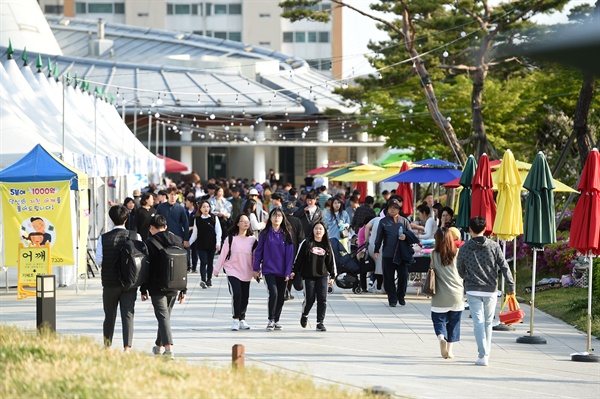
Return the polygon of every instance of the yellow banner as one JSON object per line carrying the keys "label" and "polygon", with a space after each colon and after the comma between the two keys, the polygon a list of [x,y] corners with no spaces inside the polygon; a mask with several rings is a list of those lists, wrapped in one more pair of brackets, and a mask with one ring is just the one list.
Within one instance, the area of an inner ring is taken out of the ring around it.
{"label": "yellow banner", "polygon": [[35,296],[37,291],[28,290],[23,287],[36,287],[36,276],[39,274],[52,274],[52,268],[50,262],[50,243],[46,242],[43,246],[36,246],[24,247],[23,244],[18,244],[18,284],[17,295],[18,299],[22,299],[28,296]]}
{"label": "yellow banner", "polygon": [[2,183],[2,202],[4,221],[4,232],[5,266],[16,267],[19,259],[18,244],[22,243],[24,247],[39,247],[49,242],[51,249],[51,265],[56,266],[75,265],[74,259],[70,193],[68,180],[59,182]]}

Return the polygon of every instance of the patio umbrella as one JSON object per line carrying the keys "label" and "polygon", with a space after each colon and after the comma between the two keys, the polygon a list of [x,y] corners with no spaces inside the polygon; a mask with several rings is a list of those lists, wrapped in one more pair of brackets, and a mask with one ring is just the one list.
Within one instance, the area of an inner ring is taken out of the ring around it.
{"label": "patio umbrella", "polygon": [[402,172],[383,180],[382,182],[394,182],[417,183],[445,183],[456,178],[462,174],[460,170],[444,168],[415,167],[415,168]]}
{"label": "patio umbrella", "polygon": [[171,158],[165,156],[159,155],[158,154],[158,158],[161,158],[165,160],[165,172],[168,173],[181,172],[185,172],[189,169],[186,165],[181,162]]}
{"label": "patio umbrella", "polygon": [[541,344],[545,344],[546,340],[541,337],[537,337],[533,335],[535,300],[537,250],[543,250],[544,245],[556,242],[556,235],[555,212],[553,193],[555,187],[553,183],[551,173],[546,158],[542,152],[538,152],[523,186],[529,191],[526,202],[524,225],[524,243],[529,244],[533,250],[531,302],[530,329],[528,336],[518,337],[517,343]]}
{"label": "patio umbrella", "polygon": [[[513,244],[513,278],[516,285],[516,237],[523,233],[523,226],[521,200],[520,196],[522,184],[522,182],[514,156],[510,150],[506,150],[501,165],[497,172],[498,177],[497,182],[498,189],[497,202],[498,206],[496,216],[493,227],[493,233],[497,235],[499,239],[503,240],[503,246],[504,254],[506,257],[506,242],[509,240],[515,240]],[[509,331],[514,330],[514,327],[500,323],[493,329],[503,331]],[[503,276],[502,283],[502,291],[504,291],[505,281]]]}
{"label": "patio umbrella", "polygon": [[471,212],[472,181],[476,171],[476,164],[473,155],[470,155],[467,160],[462,172],[459,183],[463,188],[459,196],[459,207],[456,219],[456,226],[464,229],[468,229],[469,220]]}
{"label": "patio umbrella", "polygon": [[[396,190],[396,194],[402,197],[404,201],[403,200],[403,205],[402,210],[405,215],[412,215],[414,210],[413,207],[413,192],[412,188],[411,183],[399,182]],[[409,168],[408,163],[404,160],[400,169],[400,173],[407,171]]]}
{"label": "patio umbrella", "polygon": [[484,152],[479,159],[478,164],[472,183],[471,218],[478,216],[484,217],[486,220],[486,227],[484,233],[486,235],[491,235],[496,215],[496,203],[494,202],[492,186],[493,186],[488,156]]}
{"label": "patio umbrella", "polygon": [[572,360],[578,361],[599,362],[599,356],[591,354],[591,340],[592,294],[593,279],[592,276],[593,262],[592,257],[600,255],[600,154],[595,147],[588,156],[582,173],[578,187],[581,193],[573,214],[569,242],[569,246],[575,248],[585,255],[589,257],[588,280],[588,303],[587,326],[587,349],[585,353],[572,354]]}

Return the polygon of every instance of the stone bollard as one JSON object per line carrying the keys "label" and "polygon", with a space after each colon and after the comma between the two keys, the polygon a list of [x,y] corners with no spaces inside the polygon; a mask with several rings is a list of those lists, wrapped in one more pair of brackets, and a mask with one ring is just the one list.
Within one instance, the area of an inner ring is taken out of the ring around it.
{"label": "stone bollard", "polygon": [[239,369],[244,368],[245,362],[245,349],[243,345],[239,344],[235,344],[232,348],[232,367],[235,369]]}

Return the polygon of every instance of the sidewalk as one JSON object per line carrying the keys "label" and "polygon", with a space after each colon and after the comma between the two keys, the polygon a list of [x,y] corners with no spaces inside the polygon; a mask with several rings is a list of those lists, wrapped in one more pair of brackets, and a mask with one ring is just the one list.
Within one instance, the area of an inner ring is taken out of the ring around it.
{"label": "sidewalk", "polygon": [[[262,284],[252,283],[250,303],[246,318],[252,330],[235,332],[228,330],[231,322],[230,299],[226,277],[213,278],[213,287],[208,289],[199,288],[199,274],[191,274],[186,305],[175,304],[172,317],[175,356],[191,363],[205,363],[230,368],[232,345],[239,344],[245,345],[246,365],[302,373],[320,382],[361,389],[373,386],[385,386],[396,395],[423,398],[458,397],[496,398],[503,397],[536,398],[600,398],[600,364],[572,362],[569,354],[585,350],[586,336],[572,327],[537,310],[535,314],[535,334],[547,339],[547,345],[528,345],[515,343],[516,338],[527,334],[529,323],[528,318],[512,332],[494,332],[491,358],[489,367],[474,366],[477,353],[469,311],[464,312],[461,327],[461,341],[454,348],[455,359],[441,359],[430,319],[429,299],[410,293],[405,307],[388,308],[386,296],[367,293],[358,295],[338,289],[328,297],[326,332],[315,332],[316,304],[313,309],[306,330],[299,325],[302,292],[294,292],[296,299],[285,302],[281,322],[283,331],[266,332],[266,287]],[[57,294],[57,333],[91,336],[101,344],[103,316],[100,279],[89,279],[88,289],[77,294],[73,287],[58,289]],[[33,329],[36,323],[36,300],[32,297],[18,302],[14,289],[10,293],[0,292],[0,323]],[[149,353],[156,335],[156,322],[150,301],[143,302],[137,297],[133,349]],[[119,319],[113,345],[117,351],[123,345]],[[594,352],[600,353],[600,341],[593,339]],[[525,314],[530,315],[530,307],[524,306]]]}

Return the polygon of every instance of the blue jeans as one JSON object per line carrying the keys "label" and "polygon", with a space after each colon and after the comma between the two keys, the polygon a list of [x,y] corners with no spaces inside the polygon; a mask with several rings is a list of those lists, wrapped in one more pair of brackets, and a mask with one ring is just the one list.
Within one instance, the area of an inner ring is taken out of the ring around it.
{"label": "blue jeans", "polygon": [[467,302],[468,302],[472,318],[474,329],[474,334],[477,344],[479,357],[489,356],[491,351],[492,330],[492,326],[497,300],[496,292],[492,297],[484,297],[471,295],[467,294]]}
{"label": "blue jeans", "polygon": [[436,336],[443,335],[447,342],[456,342],[460,341],[460,324],[462,313],[462,311],[447,311],[449,312],[441,313],[431,312],[431,316]]}

